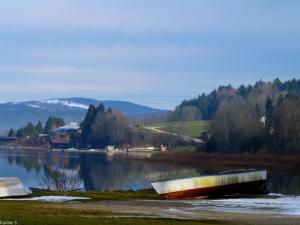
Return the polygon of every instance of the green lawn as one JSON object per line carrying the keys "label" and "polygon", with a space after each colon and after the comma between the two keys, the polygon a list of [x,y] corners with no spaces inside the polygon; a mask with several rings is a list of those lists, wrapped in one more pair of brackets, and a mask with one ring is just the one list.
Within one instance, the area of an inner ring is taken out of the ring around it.
{"label": "green lawn", "polygon": [[163,123],[147,125],[146,127],[154,127],[160,130],[178,134],[186,135],[191,137],[195,137],[195,138],[200,136],[202,132],[207,131],[209,127],[209,121],[182,121],[180,122],[175,122]]}

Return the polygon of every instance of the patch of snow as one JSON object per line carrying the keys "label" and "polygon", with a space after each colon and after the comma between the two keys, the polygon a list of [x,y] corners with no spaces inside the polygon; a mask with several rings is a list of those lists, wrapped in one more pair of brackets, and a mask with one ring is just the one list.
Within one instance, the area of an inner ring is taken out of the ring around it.
{"label": "patch of snow", "polygon": [[28,104],[26,105],[33,108],[41,109],[42,107],[38,105]]}
{"label": "patch of snow", "polygon": [[42,103],[51,104],[58,104],[61,102],[57,99],[51,99],[47,100],[41,101]]}
{"label": "patch of snow", "polygon": [[79,130],[80,128],[81,127],[77,124],[79,123],[73,122],[70,123],[64,126],[60,127],[54,130],[57,131],[64,131],[75,130]]}
{"label": "patch of snow", "polygon": [[300,215],[300,196],[288,196],[277,194],[269,194],[264,197],[252,198],[235,198],[227,199],[209,200],[205,200],[189,202],[193,206],[192,210],[197,210],[201,209],[221,211],[228,212],[256,213],[267,214],[290,215]]}
{"label": "patch of snow", "polygon": [[56,104],[56,105],[58,104],[66,106],[73,108],[75,108],[88,109],[89,107],[90,106],[78,103],[61,100],[55,99],[50,99],[48,100],[41,101],[42,103],[51,104]]}
{"label": "patch of snow", "polygon": [[53,202],[65,202],[79,200],[88,200],[91,198],[80,197],[62,196],[43,196],[39,197],[25,198],[21,198],[3,199],[3,200],[20,201],[36,201]]}
{"label": "patch of snow", "polygon": [[61,100],[61,104],[62,104],[69,107],[86,109],[86,111],[89,107],[89,106],[82,104],[72,102],[62,101]]}

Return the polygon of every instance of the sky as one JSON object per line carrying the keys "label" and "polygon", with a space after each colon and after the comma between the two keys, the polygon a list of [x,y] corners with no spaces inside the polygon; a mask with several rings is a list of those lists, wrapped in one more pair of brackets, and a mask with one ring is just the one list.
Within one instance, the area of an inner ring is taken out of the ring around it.
{"label": "sky", "polygon": [[104,100],[124,100],[159,108],[172,109],[183,100],[196,97],[203,92],[207,93],[221,85],[231,84],[235,86],[242,84],[251,84],[260,79],[268,81],[277,78],[284,80],[300,77],[300,1],[296,0],[239,0],[87,0],[1,0],[0,5],[0,102],[15,101],[38,100],[61,97],[88,97]]}

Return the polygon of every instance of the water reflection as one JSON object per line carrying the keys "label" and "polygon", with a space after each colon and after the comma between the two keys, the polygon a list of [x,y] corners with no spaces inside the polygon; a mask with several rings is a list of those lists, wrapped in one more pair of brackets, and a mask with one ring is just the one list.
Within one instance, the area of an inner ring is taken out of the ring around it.
{"label": "water reflection", "polygon": [[[165,163],[159,163],[138,161],[128,160],[126,154],[122,154],[108,155],[104,153],[75,153],[53,152],[30,150],[23,151],[17,150],[10,150],[2,149],[0,152],[0,176],[16,176],[21,178],[26,187],[38,187],[47,175],[48,168],[53,168],[65,171],[71,174],[78,173],[82,182],[82,188],[86,190],[106,191],[107,190],[136,190],[146,188],[150,188],[150,182],[156,180],[176,178],[180,177],[195,176],[202,174],[206,174],[215,171],[206,171],[195,168],[184,166],[179,167]],[[271,192],[278,193],[296,195],[300,195],[300,174],[278,173],[271,172],[269,175],[269,187]]]}

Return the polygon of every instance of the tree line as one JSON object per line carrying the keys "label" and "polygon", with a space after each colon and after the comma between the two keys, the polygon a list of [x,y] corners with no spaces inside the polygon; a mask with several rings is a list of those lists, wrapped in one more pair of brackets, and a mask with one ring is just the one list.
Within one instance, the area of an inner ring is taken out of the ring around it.
{"label": "tree line", "polygon": [[284,97],[280,96],[279,98],[275,99],[268,97],[265,103],[265,111],[261,113],[257,105],[250,102],[234,101],[220,106],[212,120],[210,129],[211,137],[207,145],[208,150],[223,152],[256,152],[262,150],[281,153],[300,153],[300,98],[293,95],[287,95]]}
{"label": "tree line", "polygon": [[[239,94],[232,95],[225,100],[221,101],[215,113],[212,117],[210,129],[210,138],[206,147],[207,151],[230,152],[238,153],[243,152],[253,152],[264,151],[282,153],[300,153],[300,80],[295,80],[282,82],[277,79],[272,82],[257,82],[254,87],[250,86],[247,88],[240,88],[235,92]],[[231,87],[226,87],[226,89],[231,89]]]}
{"label": "tree line", "polygon": [[[90,105],[80,126],[80,131],[74,131],[69,133],[70,139],[70,144],[72,147],[91,148],[103,148],[108,145],[112,145],[120,147],[141,146],[149,145],[153,146],[168,145],[168,144],[173,146],[186,144],[185,142],[178,138],[163,134],[157,134],[148,131],[139,126],[135,126],[130,124],[127,117],[123,115],[120,111],[109,108],[106,110],[101,102],[98,106]],[[12,129],[9,131],[8,136],[13,137],[24,138],[30,136],[35,136],[42,133],[46,134],[50,134],[53,129],[63,126],[65,123],[62,118],[50,116],[47,120],[44,127],[40,121],[36,125],[30,122],[25,126],[17,130]]]}
{"label": "tree line", "polygon": [[[230,85],[222,86],[208,94],[203,94],[192,100],[185,100],[172,112],[167,115],[168,120],[174,121],[197,120],[203,119],[210,120],[209,138],[205,148],[208,151],[215,151],[229,153],[252,152],[265,151],[289,153],[300,153],[300,80],[295,79],[283,82],[277,79],[271,82],[258,81],[253,85],[242,85],[238,88],[234,88]],[[139,127],[131,125],[126,117],[120,112],[110,108],[106,110],[102,103],[98,106],[90,105],[84,119],[80,125],[81,131],[72,133],[70,138],[72,146],[103,148],[108,145],[114,145],[118,146],[125,145],[141,146],[147,144],[157,146],[162,144],[169,145],[182,145],[181,140],[174,138],[164,134],[154,134]],[[44,127],[40,122],[35,125],[30,123],[16,131],[10,129],[9,136],[25,137],[38,134],[42,132],[47,133],[51,130],[64,125],[64,121],[60,118],[53,117],[49,117]]]}
{"label": "tree line", "polygon": [[300,79],[294,79],[283,82],[276,78],[273,82],[265,82],[261,80],[257,82],[253,85],[242,85],[238,88],[234,88],[230,85],[225,86],[221,86],[208,94],[203,93],[196,98],[189,100],[184,100],[174,111],[169,114],[168,119],[170,121],[193,120],[201,119],[206,120],[211,120],[214,116],[219,108],[219,106],[235,100],[248,101],[258,105],[259,108],[263,113],[265,101],[268,95],[275,100],[281,95],[285,96],[286,94],[298,96],[300,95]]}
{"label": "tree line", "polygon": [[85,117],[83,121],[80,125],[81,129],[80,142],[81,147],[100,147],[102,148],[108,145],[119,145],[124,143],[128,143],[130,138],[130,126],[128,121],[126,117],[120,112],[116,110],[111,109],[105,110],[104,106],[101,102],[97,108],[93,105],[90,105]]}
{"label": "tree line", "polygon": [[47,134],[52,130],[65,125],[65,121],[62,118],[58,117],[50,116],[47,120],[45,124],[45,126],[43,126],[41,121],[38,121],[37,124],[33,124],[32,122],[27,123],[27,125],[16,130],[16,131],[12,128],[9,130],[8,135],[10,137],[15,137],[22,138],[30,136],[35,136],[42,133]]}
{"label": "tree line", "polygon": [[205,147],[207,151],[229,152],[252,152],[265,151],[289,153],[300,153],[300,79],[294,79],[283,82],[278,79],[276,79],[271,82],[265,82],[261,80],[252,85],[242,85],[235,89],[231,85],[221,86],[208,94],[203,93],[196,98],[189,100],[185,100],[170,113],[168,117],[168,121],[197,120],[210,120],[209,141]]}
{"label": "tree line", "polygon": [[90,105],[85,117],[83,121],[80,125],[81,129],[81,134],[76,136],[76,134],[72,135],[71,140],[72,144],[78,145],[84,148],[88,147],[99,148],[103,148],[108,145],[112,145],[122,147],[152,145],[150,146],[170,145],[175,146],[185,145],[187,142],[177,137],[164,134],[159,134],[150,132],[138,126],[134,126],[129,123],[128,118],[119,111],[110,108],[106,110],[105,109],[102,103],[98,107]]}

